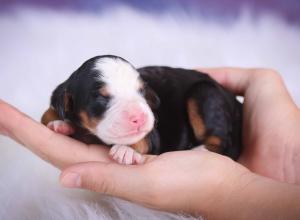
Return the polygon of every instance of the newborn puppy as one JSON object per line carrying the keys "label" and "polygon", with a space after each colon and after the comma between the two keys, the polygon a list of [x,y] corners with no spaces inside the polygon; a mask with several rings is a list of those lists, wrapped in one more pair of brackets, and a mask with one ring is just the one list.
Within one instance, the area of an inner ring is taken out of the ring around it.
{"label": "newborn puppy", "polygon": [[136,69],[127,61],[118,56],[105,55],[89,59],[64,82],[55,89],[51,98],[51,106],[43,115],[42,122],[54,131],[71,136],[88,144],[104,144],[111,147],[110,154],[118,163],[129,164],[142,163],[144,153],[157,154],[169,151],[192,149],[202,145],[209,150],[237,159],[241,151],[242,113],[242,104],[237,101],[235,96],[221,86],[207,75],[196,71],[185,69],[153,66]]}

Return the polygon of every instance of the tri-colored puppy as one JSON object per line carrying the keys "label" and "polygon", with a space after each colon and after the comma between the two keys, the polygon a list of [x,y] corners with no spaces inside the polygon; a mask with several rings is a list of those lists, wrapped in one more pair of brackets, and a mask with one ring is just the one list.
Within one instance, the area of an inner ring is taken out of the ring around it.
{"label": "tri-colored puppy", "polygon": [[159,154],[168,151],[191,149],[203,145],[209,150],[237,159],[242,149],[241,137],[242,129],[242,104],[237,101],[235,96],[221,86],[207,75],[193,70],[154,66],[136,69],[127,61],[120,57],[109,55],[90,58],[64,82],[55,89],[51,98],[51,107],[43,114],[42,123],[57,132],[69,135],[88,144],[97,143],[111,146],[110,155],[120,163],[129,164],[142,163],[144,153]]}

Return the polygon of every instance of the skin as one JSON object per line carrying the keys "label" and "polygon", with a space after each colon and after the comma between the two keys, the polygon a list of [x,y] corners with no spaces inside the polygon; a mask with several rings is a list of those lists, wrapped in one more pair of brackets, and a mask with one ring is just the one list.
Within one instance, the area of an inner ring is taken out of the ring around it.
{"label": "skin", "polygon": [[69,187],[83,188],[119,197],[128,200],[140,203],[146,206],[162,210],[177,212],[185,212],[196,215],[200,214],[209,219],[296,219],[300,218],[300,182],[300,112],[288,93],[279,75],[273,70],[255,69],[220,68],[200,70],[208,73],[225,87],[245,97],[244,114],[244,131],[243,138],[245,149],[238,163],[224,156],[203,150],[170,152],[157,156],[147,156],[144,165],[132,165],[126,166],[115,163],[110,159],[107,148],[94,145],[86,145],[70,138],[54,132],[42,125],[34,121],[3,101],[0,101],[0,133],[11,137],[45,160],[51,163],[63,171],[60,178],[62,185]]}

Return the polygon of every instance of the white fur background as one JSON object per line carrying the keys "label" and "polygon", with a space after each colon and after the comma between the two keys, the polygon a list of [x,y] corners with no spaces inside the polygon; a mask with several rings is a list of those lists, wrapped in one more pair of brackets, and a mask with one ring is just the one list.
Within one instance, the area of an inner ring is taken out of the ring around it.
{"label": "white fur background", "polygon": [[[229,24],[221,24],[190,16],[179,11],[174,14],[155,15],[145,14],[126,7],[117,7],[100,14],[76,13],[68,11],[58,12],[42,9],[19,8],[8,13],[0,13],[0,98],[6,100],[37,120],[48,106],[50,94],[56,85],[64,80],[84,61],[92,56],[104,54],[113,54],[121,56],[130,61],[136,66],[149,65],[168,65],[192,68],[200,66],[205,67],[214,66],[268,67],[278,70],[282,75],[295,101],[300,105],[300,29],[289,25],[280,19],[269,14],[255,19],[246,11],[235,21]],[[21,146],[6,138],[0,136],[0,219],[10,220],[19,219],[111,219],[186,219],[186,217],[154,211],[123,201],[97,194],[85,192],[78,190],[66,190],[59,186],[58,181],[59,171],[41,160]]]}

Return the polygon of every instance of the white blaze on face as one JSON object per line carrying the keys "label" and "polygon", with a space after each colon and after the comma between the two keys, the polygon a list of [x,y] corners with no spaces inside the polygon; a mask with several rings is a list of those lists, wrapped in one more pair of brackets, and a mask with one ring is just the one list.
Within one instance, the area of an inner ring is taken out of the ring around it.
{"label": "white blaze on face", "polygon": [[139,89],[142,87],[142,83],[139,78],[139,74],[129,63],[117,58],[100,58],[97,62],[95,68],[101,73],[100,80],[105,83],[107,92],[112,96],[107,110],[97,126],[96,131],[96,135],[107,144],[120,144],[127,145],[136,143],[152,130],[154,123],[154,116],[144,97],[139,93]]}

